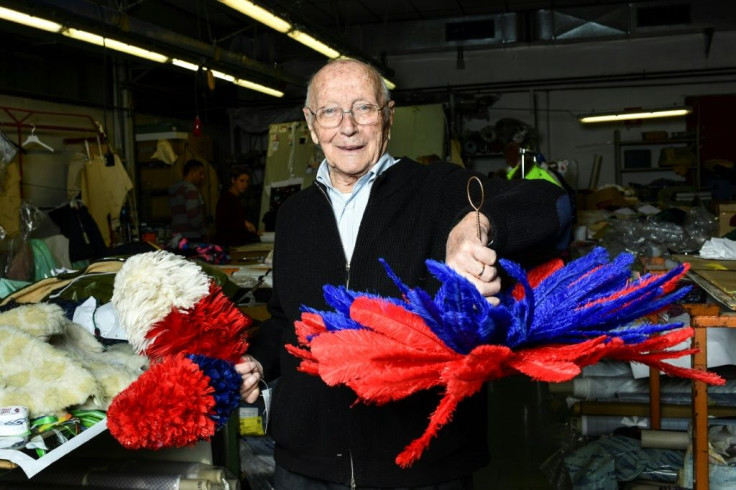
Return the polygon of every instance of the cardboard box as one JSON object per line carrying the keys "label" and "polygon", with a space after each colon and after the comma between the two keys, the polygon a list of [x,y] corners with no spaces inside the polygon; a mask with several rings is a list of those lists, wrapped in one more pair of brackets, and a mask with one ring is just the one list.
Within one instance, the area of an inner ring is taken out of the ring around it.
{"label": "cardboard box", "polygon": [[139,167],[139,178],[140,186],[143,191],[159,190],[166,191],[176,180],[175,172],[170,166],[166,166],[162,167]]}
{"label": "cardboard box", "polygon": [[615,188],[606,188],[604,189],[598,190],[586,196],[586,209],[592,210],[597,209],[619,208],[628,206],[628,202],[620,191]]}
{"label": "cardboard box", "polygon": [[668,139],[668,131],[646,131],[642,133],[642,137],[643,141],[660,141]]}
{"label": "cardboard box", "polygon": [[718,231],[718,236],[722,237],[728,233],[736,229],[736,203],[719,203],[716,208],[719,228]]}

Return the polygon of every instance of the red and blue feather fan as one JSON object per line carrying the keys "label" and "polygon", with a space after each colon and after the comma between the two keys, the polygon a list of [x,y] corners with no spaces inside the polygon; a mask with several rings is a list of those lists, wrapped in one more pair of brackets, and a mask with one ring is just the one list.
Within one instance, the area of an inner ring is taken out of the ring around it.
{"label": "red and blue feather fan", "polygon": [[403,298],[381,297],[326,284],[324,297],[334,311],[319,311],[306,307],[295,326],[300,346],[286,346],[290,353],[302,359],[299,370],[321,377],[328,385],[345,385],[354,390],[361,402],[382,404],[401,399],[418,391],[438,387],[444,389],[438,407],[430,417],[427,429],[398,455],[395,462],[405,468],[418,459],[442,426],[449,422],[459,401],[478,392],[485,382],[520,373],[539,381],[562,382],[579,375],[583,367],[605,358],[643,363],[671,375],[701,380],[713,384],[723,384],[724,380],[712,373],[673,366],[665,360],[693,354],[694,349],[673,348],[693,335],[693,330],[679,323],[657,324],[640,321],[685,296],[690,287],[675,288],[689,267],[685,263],[662,275],[647,275],[631,281],[632,254],[622,253],[610,262],[606,249],[598,248],[567,265],[557,260],[526,273],[518,264],[502,259],[498,262],[517,283],[511,291],[500,296],[500,305],[490,305],[471,283],[443,263],[427,260],[427,268],[442,284],[434,297],[419,288],[409,288],[383,263]]}

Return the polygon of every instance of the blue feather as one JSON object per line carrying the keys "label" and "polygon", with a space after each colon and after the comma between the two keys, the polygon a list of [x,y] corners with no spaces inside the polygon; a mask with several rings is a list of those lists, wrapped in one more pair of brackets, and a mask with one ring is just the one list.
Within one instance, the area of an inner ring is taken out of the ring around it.
{"label": "blue feather", "polygon": [[242,380],[239,374],[236,372],[233,364],[223,360],[202,355],[196,354],[190,354],[186,356],[199,366],[200,370],[210,379],[209,384],[214,390],[215,407],[213,413],[208,414],[215,423],[217,429],[223,426],[227,421],[234,410],[239,406],[240,400],[240,395],[239,391]]}
{"label": "blue feather", "polygon": [[[379,260],[403,296],[403,301],[396,298],[383,298],[421,317],[438,338],[457,353],[466,354],[481,344],[504,345],[515,349],[545,344],[562,344],[579,343],[598,336],[619,337],[626,343],[638,343],[657,333],[677,328],[678,324],[660,325],[635,321],[680,299],[689,291],[688,286],[664,295],[663,286],[683,271],[683,265],[651,280],[648,275],[630,284],[633,254],[623,253],[609,261],[608,251],[601,247],[597,247],[590,253],[563,266],[542,279],[536,287],[532,287],[523,268],[512,261],[500,259],[499,264],[524,288],[524,297],[517,301],[508,291],[499,295],[500,304],[492,307],[473,284],[444,263],[426,260],[427,269],[441,284],[434,298],[421,288],[409,288],[391,269],[384,259]],[[328,331],[365,328],[350,318],[350,305],[358,297],[382,298],[376,295],[355,292],[342,287],[324,286],[325,299],[336,311],[320,312],[307,308],[303,310],[321,314]]]}

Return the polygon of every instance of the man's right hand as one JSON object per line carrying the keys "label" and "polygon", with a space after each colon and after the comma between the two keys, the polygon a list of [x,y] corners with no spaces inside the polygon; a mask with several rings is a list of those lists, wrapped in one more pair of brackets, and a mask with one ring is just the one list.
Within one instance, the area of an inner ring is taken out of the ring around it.
{"label": "man's right hand", "polygon": [[242,381],[240,392],[241,398],[248,403],[256,403],[260,394],[260,381],[263,375],[263,370],[261,365],[251,356],[247,355],[241,358],[241,362],[235,365],[235,370],[241,375]]}

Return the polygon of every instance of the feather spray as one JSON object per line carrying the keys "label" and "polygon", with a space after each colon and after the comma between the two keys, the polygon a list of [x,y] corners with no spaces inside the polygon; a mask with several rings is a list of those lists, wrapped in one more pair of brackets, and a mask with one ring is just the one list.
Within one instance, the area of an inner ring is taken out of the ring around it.
{"label": "feather spray", "polygon": [[320,377],[328,386],[345,385],[352,389],[363,403],[385,404],[431,388],[440,388],[443,393],[424,433],[406,446],[396,459],[397,464],[406,468],[418,459],[441,428],[450,421],[458,402],[478,392],[485,382],[520,373],[543,382],[565,382],[580,374],[582,368],[605,358],[643,363],[670,375],[705,381],[711,384],[723,384],[725,380],[712,373],[673,366],[665,360],[693,354],[694,349],[674,347],[693,336],[693,330],[679,323],[653,324],[641,319],[684,297],[690,287],[675,288],[678,281],[689,268],[685,263],[662,275],[646,275],[631,281],[632,254],[622,253],[610,262],[606,249],[600,248],[566,265],[556,260],[527,273],[516,263],[502,259],[498,262],[517,283],[510,292],[501,294],[499,306],[490,305],[471,283],[443,263],[429,260],[425,264],[442,285],[433,298],[420,288],[409,288],[381,261],[402,294],[402,298],[380,297],[329,285],[324,286],[324,297],[334,311],[320,311],[304,306],[301,320],[295,323],[299,346],[287,345],[287,351],[301,359],[299,370]]}
{"label": "feather spray", "polygon": [[138,352],[151,358],[151,367],[113,400],[108,411],[108,426],[112,435],[125,447],[155,449],[184,446],[200,440],[209,440],[239,404],[239,390],[242,380],[233,367],[247,349],[246,330],[253,320],[240,312],[220,288],[193,262],[165,250],[131,256],[116,275],[112,301],[130,343]]}

